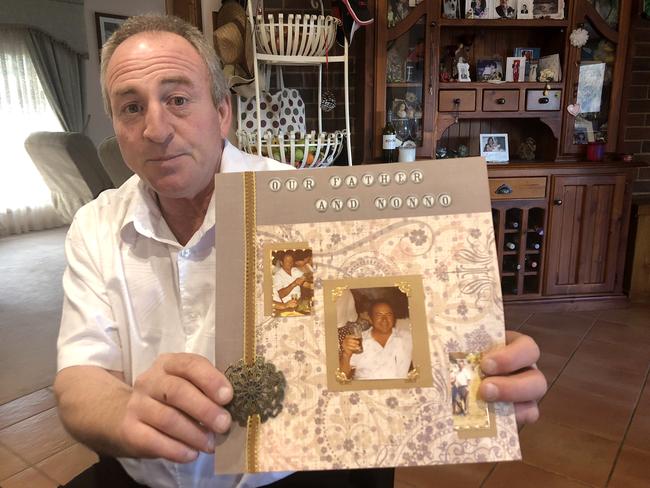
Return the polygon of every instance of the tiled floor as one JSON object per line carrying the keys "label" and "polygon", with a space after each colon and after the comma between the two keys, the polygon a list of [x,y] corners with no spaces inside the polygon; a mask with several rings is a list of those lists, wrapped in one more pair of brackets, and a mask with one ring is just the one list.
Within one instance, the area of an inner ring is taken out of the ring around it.
{"label": "tiled floor", "polygon": [[[510,463],[397,469],[395,488],[496,488],[525,486],[529,488],[571,488],[598,487],[633,488],[650,486],[650,382],[648,378],[650,363],[650,306],[637,306],[626,309],[597,312],[537,313],[507,311],[507,328],[520,330],[534,337],[543,349],[539,367],[547,376],[551,388],[541,403],[542,418],[538,423],[523,428],[520,436],[524,461]],[[65,483],[96,460],[96,455],[69,437],[57,419],[52,392],[48,387],[0,407],[0,487],[5,488],[49,488]]]}

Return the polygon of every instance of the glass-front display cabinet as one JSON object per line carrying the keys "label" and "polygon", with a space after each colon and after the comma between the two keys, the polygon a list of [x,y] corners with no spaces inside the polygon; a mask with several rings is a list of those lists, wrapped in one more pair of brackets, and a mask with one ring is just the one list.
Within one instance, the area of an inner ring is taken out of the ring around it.
{"label": "glass-front display cabinet", "polygon": [[[399,145],[408,140],[413,141],[416,145],[416,155],[421,156],[431,155],[432,149],[432,134],[433,122],[432,107],[433,81],[431,77],[431,2],[419,0],[384,0],[377,3],[375,22],[377,48],[386,55],[376,56],[375,99],[374,135],[381,134],[389,119],[395,130]],[[374,158],[382,158],[381,138],[375,136],[372,150]]]}
{"label": "glass-front display cabinet", "polygon": [[563,127],[563,153],[568,156],[577,156],[585,152],[588,145],[600,145],[605,152],[615,152],[618,136],[619,116],[625,66],[631,0],[576,0],[572,27],[574,35],[569,46],[568,80],[569,94]]}

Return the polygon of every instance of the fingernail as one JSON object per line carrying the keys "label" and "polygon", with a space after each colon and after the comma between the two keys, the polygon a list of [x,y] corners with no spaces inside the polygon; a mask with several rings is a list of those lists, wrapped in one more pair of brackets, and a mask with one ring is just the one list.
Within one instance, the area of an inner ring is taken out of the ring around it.
{"label": "fingernail", "polygon": [[220,413],[216,418],[214,424],[214,430],[221,433],[225,432],[229,429],[231,420],[229,413]]}
{"label": "fingernail", "polygon": [[232,388],[228,386],[223,386],[218,389],[217,394],[217,401],[222,405],[229,403],[232,398],[233,392],[232,393]]}
{"label": "fingernail", "polygon": [[184,457],[185,462],[190,462],[195,460],[198,455],[198,451],[192,450],[193,449],[188,449],[185,454]]}
{"label": "fingernail", "polygon": [[206,450],[208,452],[214,452],[215,444],[215,437],[214,433],[210,432],[209,431],[208,436]]}
{"label": "fingernail", "polygon": [[498,395],[498,390],[497,386],[491,383],[485,383],[482,388],[482,396],[485,401],[493,401],[497,399]]}
{"label": "fingernail", "polygon": [[481,368],[484,373],[489,375],[497,373],[497,362],[490,358],[486,358],[481,361]]}

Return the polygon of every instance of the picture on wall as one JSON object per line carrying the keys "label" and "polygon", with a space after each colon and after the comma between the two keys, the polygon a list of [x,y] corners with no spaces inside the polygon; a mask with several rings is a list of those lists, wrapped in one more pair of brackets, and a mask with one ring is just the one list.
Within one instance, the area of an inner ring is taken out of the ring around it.
{"label": "picture on wall", "polygon": [[101,50],[102,46],[108,39],[120,26],[128,17],[114,14],[95,12],[95,17],[98,49]]}
{"label": "picture on wall", "polygon": [[502,134],[480,134],[480,142],[481,156],[489,163],[495,163],[504,164],[509,161],[508,135],[504,133]]}

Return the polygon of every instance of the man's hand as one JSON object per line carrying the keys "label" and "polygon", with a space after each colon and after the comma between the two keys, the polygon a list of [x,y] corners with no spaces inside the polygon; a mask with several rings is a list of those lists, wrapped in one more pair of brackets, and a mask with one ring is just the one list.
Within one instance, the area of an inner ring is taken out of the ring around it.
{"label": "man's hand", "polygon": [[539,411],[537,402],[545,393],[547,389],[547,383],[545,377],[536,367],[536,362],[539,358],[540,354],[539,348],[531,337],[513,331],[506,331],[506,346],[495,349],[485,354],[481,362],[481,368],[487,376],[482,382],[478,392],[485,401],[495,401],[514,402],[516,417],[518,424],[533,423],[539,418]]}
{"label": "man's hand", "polygon": [[126,407],[123,420],[119,426],[118,434],[127,452],[132,451],[136,457],[161,457],[177,462],[188,462],[195,459],[199,451],[214,452],[214,432],[224,433],[229,429],[232,419],[223,406],[231,401],[233,393],[230,383],[206,358],[195,354],[177,353],[160,355],[152,366],[135,380],[134,386]]}
{"label": "man's hand", "polygon": [[343,356],[349,358],[355,353],[359,352],[360,348],[359,343],[359,338],[349,335],[343,339],[342,344],[342,351]]}

